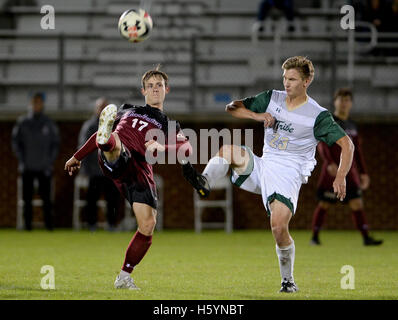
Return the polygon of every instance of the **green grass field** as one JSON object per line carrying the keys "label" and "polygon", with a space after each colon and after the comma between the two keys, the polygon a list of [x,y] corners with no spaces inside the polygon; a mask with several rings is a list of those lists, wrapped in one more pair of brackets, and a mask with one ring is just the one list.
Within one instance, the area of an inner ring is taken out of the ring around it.
{"label": "green grass field", "polygon": [[[209,231],[199,234],[189,231],[167,231],[155,234],[152,246],[143,260],[133,273],[135,281],[142,291],[117,290],[113,289],[113,282],[120,269],[132,233],[117,233],[59,230],[52,233],[36,230],[30,233],[4,229],[0,233],[0,299],[124,299],[142,300],[147,299],[163,300],[196,299],[204,300],[289,299],[398,299],[398,232],[374,232],[386,242],[380,247],[363,247],[358,231],[324,231],[321,235],[322,247],[309,246],[310,231],[290,231],[296,244],[295,278],[300,290],[297,294],[279,294],[280,278],[274,242],[270,231],[239,231],[229,234],[219,231]],[[340,284],[343,274],[339,273],[343,265],[352,265],[355,270],[355,290],[342,290]],[[42,265],[52,265],[55,270],[55,290],[43,290],[40,286],[41,278],[45,275],[40,272]]]}

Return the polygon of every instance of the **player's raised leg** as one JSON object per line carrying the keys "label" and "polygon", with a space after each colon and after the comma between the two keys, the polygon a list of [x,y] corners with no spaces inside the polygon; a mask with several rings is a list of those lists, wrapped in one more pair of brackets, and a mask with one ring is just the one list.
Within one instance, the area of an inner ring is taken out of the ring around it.
{"label": "player's raised leg", "polygon": [[238,175],[244,172],[250,160],[249,152],[240,146],[232,145],[224,145],[214,157],[210,159],[203,172],[203,174],[208,180],[211,188],[216,182],[216,181],[223,177],[227,174],[230,166]]}
{"label": "player's raised leg", "polygon": [[298,291],[298,288],[295,283],[293,274],[295,255],[295,246],[294,241],[290,235],[288,228],[289,222],[293,214],[287,206],[278,200],[274,200],[270,205],[271,209],[271,225],[272,233],[276,242],[276,251],[278,258],[281,276],[282,280],[280,292],[284,292],[289,293]]}
{"label": "player's raised leg", "polygon": [[188,162],[182,165],[183,177],[189,182],[198,193],[201,197],[206,197],[209,195],[210,191],[210,187],[208,182],[206,178],[195,169],[190,162]]}
{"label": "player's raised leg", "polygon": [[96,143],[98,148],[102,150],[105,157],[109,162],[114,162],[119,158],[121,151],[121,142],[118,136],[115,132],[112,132],[114,122],[116,118],[117,112],[117,108],[115,104],[110,104],[103,109],[100,115],[99,121],[99,125],[96,138]]}
{"label": "player's raised leg", "polygon": [[135,284],[131,275],[134,268],[142,260],[152,243],[152,237],[156,222],[156,210],[147,204],[134,202],[132,210],[135,214],[137,220],[138,228],[137,232],[134,235],[126,251],[125,258],[122,268],[114,283],[116,289],[126,289],[135,290],[139,289]]}
{"label": "player's raised leg", "polygon": [[223,145],[216,155],[209,160],[202,174],[197,172],[190,163],[183,166],[183,172],[184,176],[198,192],[200,196],[204,197],[209,194],[210,190],[218,180],[226,175],[230,167],[234,169],[239,174],[244,172],[250,160],[250,157],[247,151],[242,147],[234,145]]}

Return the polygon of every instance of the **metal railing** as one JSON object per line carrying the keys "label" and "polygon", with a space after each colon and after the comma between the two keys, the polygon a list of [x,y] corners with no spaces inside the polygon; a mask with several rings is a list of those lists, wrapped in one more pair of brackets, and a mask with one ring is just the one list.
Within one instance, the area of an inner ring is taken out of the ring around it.
{"label": "metal railing", "polygon": [[[354,80],[355,57],[359,47],[362,50],[368,50],[380,45],[378,42],[378,34],[373,26],[367,23],[358,22],[356,26],[368,27],[371,32],[363,32],[361,36],[354,32],[341,33],[337,34],[307,35],[298,36],[284,33],[278,30],[271,36],[266,36],[262,35],[258,37],[258,41],[267,40],[273,42],[273,79],[280,79],[280,60],[283,56],[282,44],[286,43],[290,40],[317,40],[328,41],[330,44],[331,57],[336,57],[337,53],[337,41],[347,43],[347,83],[352,84]],[[107,36],[97,33],[86,33],[82,34],[66,35],[62,33],[49,33],[44,38],[42,33],[20,33],[13,31],[0,31],[0,39],[53,39],[57,44],[57,54],[53,61],[57,62],[58,77],[56,82],[50,85],[56,86],[58,101],[58,110],[64,110],[65,104],[65,90],[68,86],[73,85],[77,87],[84,85],[89,88],[93,88],[96,86],[90,82],[85,83],[77,81],[74,85],[65,80],[65,73],[66,63],[71,59],[65,55],[68,40],[83,40],[87,41],[98,40],[103,41],[109,46],[110,42],[120,42],[120,37],[116,36]],[[198,51],[200,41],[206,40],[215,41],[245,41],[249,44],[253,35],[219,35],[195,35],[191,37],[181,37],[173,39],[173,41],[187,41],[190,45],[190,53],[191,57],[187,72],[190,78],[190,87],[189,110],[194,111],[196,108],[195,104],[198,96],[198,61],[200,58]],[[331,88],[334,88],[336,81],[336,73],[337,61],[331,61]],[[6,50],[9,57],[2,60],[13,61],[13,44],[11,40]],[[359,45],[355,40],[361,37],[370,37],[370,41]],[[394,39],[398,38],[398,34],[395,33],[391,34],[383,34],[384,37]],[[168,38],[156,38],[155,41],[172,41]],[[393,43],[383,43],[384,47],[394,47]],[[90,57],[98,63],[98,57]],[[3,86],[7,86],[7,81],[3,81]],[[84,57],[82,57],[82,63],[84,63]],[[23,59],[19,59],[15,61],[23,61]],[[128,84],[129,87],[135,84]],[[28,56],[25,60],[29,61]]]}
{"label": "metal railing", "polygon": [[[126,41],[121,40],[119,35],[114,36],[110,36],[98,33],[71,34],[57,33],[52,32],[45,35],[42,33],[21,33],[14,31],[2,31],[0,33],[0,39],[7,39],[11,40],[18,39],[41,39],[52,40],[51,45],[53,51],[57,52],[55,57],[53,54],[51,58],[47,59],[43,57],[25,55],[22,57],[15,57],[14,43],[11,41],[3,47],[3,55],[0,54],[0,61],[3,62],[3,67],[0,71],[0,86],[7,87],[9,80],[6,75],[7,63],[12,62],[40,62],[44,61],[55,62],[57,66],[58,77],[56,82],[42,81],[44,82],[37,81],[37,85],[56,87],[58,100],[57,107],[58,110],[65,110],[65,88],[72,86],[77,87],[84,86],[88,88],[95,88],[93,81],[83,81],[80,79],[71,82],[66,81],[65,78],[67,63],[72,61],[79,62],[79,57],[71,59],[66,53],[66,49],[68,45],[68,41],[81,40],[85,42],[84,46],[88,46],[89,41],[103,40],[106,45],[104,49],[109,48],[109,43],[121,43],[126,46]],[[191,46],[195,45],[192,37],[183,36],[175,38],[156,38],[156,42],[184,41],[190,43]],[[82,53],[80,57],[82,64],[88,60],[92,63],[100,64],[99,55],[94,56]],[[191,62],[186,73],[191,77],[190,83],[195,83],[195,70],[193,70],[195,65]],[[125,88],[130,88],[135,85],[139,86],[139,84],[127,83]],[[189,48],[190,53],[195,52],[194,48]],[[10,86],[14,85],[18,85],[18,83],[11,83]],[[188,104],[193,105],[192,100]]]}
{"label": "metal railing", "polygon": [[[378,38],[378,32],[375,26],[371,23],[363,21],[355,21],[355,29],[351,29],[347,31],[348,52],[347,55],[347,81],[349,86],[351,87],[353,86],[354,76],[355,59],[355,55],[357,44],[356,38],[362,39],[366,39],[370,37],[370,41],[367,43],[360,43],[360,50],[363,52],[369,52],[376,47]],[[360,28],[369,28],[370,32],[361,31],[359,35],[357,31],[358,26]]]}

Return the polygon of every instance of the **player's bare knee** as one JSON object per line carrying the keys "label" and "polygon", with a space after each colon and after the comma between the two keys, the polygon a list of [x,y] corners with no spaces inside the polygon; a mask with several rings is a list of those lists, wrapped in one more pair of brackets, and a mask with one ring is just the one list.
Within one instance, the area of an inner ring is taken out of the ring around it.
{"label": "player's bare knee", "polygon": [[156,217],[153,215],[147,219],[146,222],[149,225],[147,226],[154,227],[156,224]]}
{"label": "player's bare knee", "polygon": [[235,146],[232,153],[232,162],[235,166],[243,168],[246,167],[246,166],[250,159],[248,154],[246,150],[245,149],[241,147]]}
{"label": "player's bare knee", "polygon": [[223,145],[219,150],[217,154],[217,156],[221,157],[227,160],[229,164],[232,160],[232,146],[230,145]]}
{"label": "player's bare knee", "polygon": [[322,209],[327,210],[329,209],[330,205],[329,203],[324,201],[320,201],[319,204],[319,205]]}
{"label": "player's bare knee", "polygon": [[284,238],[287,234],[288,236],[288,226],[285,224],[276,224],[272,226],[271,227],[272,233],[276,241],[278,242],[279,239]]}
{"label": "player's bare knee", "polygon": [[140,223],[138,227],[139,227],[140,231],[145,235],[152,235],[156,224],[156,220],[155,216],[153,216],[151,217],[146,219]]}
{"label": "player's bare knee", "polygon": [[363,209],[363,205],[362,200],[358,198],[359,199],[353,199],[350,201],[349,202],[350,209],[354,211],[361,210]]}
{"label": "player's bare knee", "polygon": [[285,229],[285,226],[281,224],[277,224],[272,226],[271,225],[271,230],[273,234],[278,235],[283,233]]}

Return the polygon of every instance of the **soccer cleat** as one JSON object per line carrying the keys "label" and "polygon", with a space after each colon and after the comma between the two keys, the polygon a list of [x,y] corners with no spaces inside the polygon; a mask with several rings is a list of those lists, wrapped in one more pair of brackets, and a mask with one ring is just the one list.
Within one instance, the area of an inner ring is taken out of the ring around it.
{"label": "soccer cleat", "polygon": [[207,197],[210,193],[210,188],[209,184],[207,180],[203,175],[199,174],[193,166],[188,162],[189,163],[182,165],[183,171],[183,175],[186,180],[193,186],[201,197]]}
{"label": "soccer cleat", "polygon": [[135,284],[133,278],[129,277],[131,276],[123,277],[123,278],[118,275],[115,280],[114,285],[116,289],[122,289],[137,290],[141,290]]}
{"label": "soccer cleat", "polygon": [[103,109],[100,115],[99,121],[99,125],[96,138],[97,144],[99,144],[103,145],[107,143],[111,135],[114,122],[116,118],[117,112],[117,106],[113,104],[110,104]]}
{"label": "soccer cleat", "polygon": [[321,245],[321,243],[319,239],[320,238],[314,237],[313,236],[310,242],[310,245],[316,245],[314,246],[318,245]]}
{"label": "soccer cleat", "polygon": [[381,245],[383,242],[383,240],[375,240],[375,239],[371,237],[366,237],[368,238],[364,238],[364,245],[367,246],[374,246]]}
{"label": "soccer cleat", "polygon": [[281,284],[281,288],[279,292],[290,293],[296,292],[299,291],[299,290],[295,283],[293,282],[287,281],[283,281]]}

